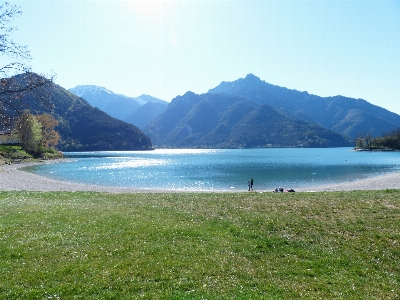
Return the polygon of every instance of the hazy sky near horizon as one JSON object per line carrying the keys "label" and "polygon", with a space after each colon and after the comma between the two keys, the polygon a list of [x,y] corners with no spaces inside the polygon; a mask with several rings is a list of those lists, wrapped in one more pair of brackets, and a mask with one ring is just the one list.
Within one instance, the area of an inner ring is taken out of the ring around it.
{"label": "hazy sky near horizon", "polygon": [[80,85],[95,85],[102,86],[114,92],[134,97],[146,94],[169,101],[176,96],[190,91],[203,94],[223,81],[233,81],[252,73],[269,83],[322,96],[340,95],[362,99],[400,114],[400,1],[374,0],[325,0],[205,1],[188,1],[68,0],[12,0],[12,4],[18,5],[24,13],[12,22],[19,30],[11,34],[14,41],[27,46],[31,50],[33,71],[40,73],[56,72],[56,83],[67,89]]}

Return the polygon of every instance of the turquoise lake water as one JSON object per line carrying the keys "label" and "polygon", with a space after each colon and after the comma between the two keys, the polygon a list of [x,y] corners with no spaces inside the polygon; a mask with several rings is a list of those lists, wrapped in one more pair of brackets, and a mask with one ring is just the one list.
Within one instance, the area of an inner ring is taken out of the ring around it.
{"label": "turquoise lake water", "polygon": [[254,190],[271,190],[279,186],[286,189],[350,181],[400,170],[400,152],[357,152],[349,148],[325,148],[321,149],[295,148],[268,148],[266,149],[231,149],[227,150],[183,149],[160,149],[152,151],[126,152],[64,152],[67,162],[34,166],[26,169],[31,172],[48,177],[67,181],[106,186],[180,190],[232,190],[240,191],[247,190],[247,180],[254,178]]}

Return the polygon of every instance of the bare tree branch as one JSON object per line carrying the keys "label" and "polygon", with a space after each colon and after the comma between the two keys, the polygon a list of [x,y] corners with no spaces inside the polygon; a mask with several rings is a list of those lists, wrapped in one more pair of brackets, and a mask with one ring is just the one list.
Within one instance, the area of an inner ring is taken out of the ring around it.
{"label": "bare tree branch", "polygon": [[19,115],[24,109],[28,109],[30,103],[27,103],[25,95],[29,94],[34,100],[36,105],[44,106],[51,109],[52,105],[50,101],[51,89],[55,75],[49,76],[39,75],[32,72],[30,67],[27,63],[31,58],[28,48],[13,41],[10,37],[10,33],[17,29],[9,26],[16,16],[22,15],[22,11],[18,7],[7,2],[0,5],[0,57],[4,56],[7,62],[4,66],[0,66],[0,127],[6,128],[12,125],[13,119]]}

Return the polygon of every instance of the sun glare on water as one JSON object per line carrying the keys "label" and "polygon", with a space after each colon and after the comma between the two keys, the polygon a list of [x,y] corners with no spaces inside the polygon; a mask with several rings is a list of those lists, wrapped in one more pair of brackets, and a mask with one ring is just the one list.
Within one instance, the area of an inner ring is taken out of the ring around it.
{"label": "sun glare on water", "polygon": [[122,169],[135,168],[153,166],[165,165],[167,162],[166,160],[158,159],[128,159],[130,160],[117,161],[110,164],[101,165],[99,166],[95,166],[96,171],[97,170],[112,169]]}

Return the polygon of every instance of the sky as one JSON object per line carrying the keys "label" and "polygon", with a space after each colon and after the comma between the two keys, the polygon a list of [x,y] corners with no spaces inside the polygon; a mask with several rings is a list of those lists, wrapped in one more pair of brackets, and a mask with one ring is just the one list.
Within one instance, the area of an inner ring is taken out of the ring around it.
{"label": "sky", "polygon": [[325,97],[339,95],[364,99],[371,103],[400,114],[400,1],[372,0],[316,0],[214,1],[209,0],[187,1],[69,0],[12,0],[11,3],[19,6],[23,13],[12,22],[19,29],[12,33],[13,40],[28,47],[32,57],[30,64],[34,72],[48,74],[52,72],[56,74],[55,82],[67,89],[80,85],[98,85],[125,96],[135,97],[146,94],[168,101],[189,91],[201,94],[216,86],[223,81],[233,81],[252,73],[268,83]]}

